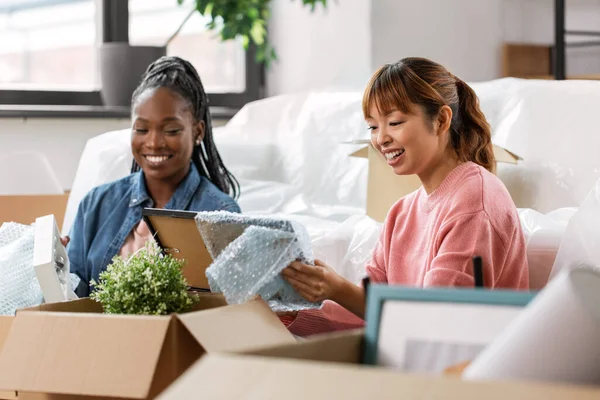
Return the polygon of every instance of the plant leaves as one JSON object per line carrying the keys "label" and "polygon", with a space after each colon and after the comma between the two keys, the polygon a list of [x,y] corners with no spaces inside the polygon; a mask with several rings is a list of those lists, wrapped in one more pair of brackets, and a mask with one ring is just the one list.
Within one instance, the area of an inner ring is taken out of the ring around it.
{"label": "plant leaves", "polygon": [[[267,30],[267,24],[271,15],[270,10],[271,0],[195,0],[195,8],[205,17],[209,17],[210,21],[206,25],[206,29],[217,31],[222,41],[232,40],[239,37],[247,51],[251,40],[257,47],[256,60],[269,68],[272,62],[277,60],[276,50],[268,43]],[[319,3],[325,8],[328,0],[302,0],[303,6],[308,6],[314,12]],[[183,4],[185,0],[177,0],[179,5]]]}
{"label": "plant leaves", "polygon": [[260,20],[255,20],[255,21],[250,32],[250,35],[254,43],[260,46],[261,45],[265,42],[266,30],[264,26],[264,22]]}

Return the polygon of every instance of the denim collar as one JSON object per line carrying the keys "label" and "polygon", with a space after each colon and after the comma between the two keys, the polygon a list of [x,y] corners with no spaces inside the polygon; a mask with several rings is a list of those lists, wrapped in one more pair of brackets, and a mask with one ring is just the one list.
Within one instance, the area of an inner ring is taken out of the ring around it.
{"label": "denim collar", "polygon": [[[184,209],[190,202],[194,194],[202,182],[202,178],[198,172],[194,164],[190,162],[190,168],[188,173],[181,183],[180,183],[172,197],[164,208],[177,210]],[[139,171],[134,174],[132,193],[129,204],[129,207],[135,207],[148,202],[148,207],[153,207],[154,205],[152,200],[147,191],[143,171]]]}

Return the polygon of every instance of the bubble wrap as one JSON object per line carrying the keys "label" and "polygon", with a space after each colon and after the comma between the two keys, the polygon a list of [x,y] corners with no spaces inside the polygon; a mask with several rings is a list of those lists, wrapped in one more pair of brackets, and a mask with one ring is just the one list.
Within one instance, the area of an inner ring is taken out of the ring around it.
{"label": "bubble wrap", "polygon": [[216,212],[199,212],[196,218],[196,223],[209,253],[214,260],[206,273],[212,292],[222,292],[230,304],[239,304],[250,300],[259,295],[268,302],[273,311],[294,311],[306,309],[318,309],[322,304],[305,301],[279,273],[296,259],[310,265],[314,263],[308,232],[301,224],[292,221],[261,217],[255,217],[221,211]]}
{"label": "bubble wrap", "polygon": [[35,227],[9,222],[3,224],[0,228],[0,315],[14,315],[16,310],[41,304],[43,300],[42,292],[33,267],[33,259]]}

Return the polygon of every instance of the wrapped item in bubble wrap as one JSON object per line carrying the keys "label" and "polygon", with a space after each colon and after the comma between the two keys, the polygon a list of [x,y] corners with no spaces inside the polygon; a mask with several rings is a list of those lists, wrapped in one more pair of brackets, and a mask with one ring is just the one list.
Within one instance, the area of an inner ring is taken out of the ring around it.
{"label": "wrapped item in bubble wrap", "polygon": [[253,217],[221,211],[215,212],[199,212],[196,218],[196,223],[210,254],[214,261],[206,271],[207,277],[212,291],[223,293],[229,304],[239,304],[250,300],[259,295],[266,300],[274,311],[291,311],[320,308],[322,304],[305,301],[280,274],[292,261],[297,260],[310,264],[314,264],[309,236],[303,226],[292,221],[260,217]]}
{"label": "wrapped item in bubble wrap", "polygon": [[43,300],[42,291],[36,276],[33,265],[33,255],[35,231],[34,226],[23,225],[11,222],[3,224],[0,228],[0,315],[14,315],[16,310],[41,304]]}

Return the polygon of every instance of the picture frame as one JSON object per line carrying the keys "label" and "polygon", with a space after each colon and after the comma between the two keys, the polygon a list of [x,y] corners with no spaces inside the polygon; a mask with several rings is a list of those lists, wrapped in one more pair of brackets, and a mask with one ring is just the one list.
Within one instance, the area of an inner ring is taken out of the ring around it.
{"label": "picture frame", "polygon": [[363,356],[363,364],[383,366],[408,372],[427,373],[443,373],[461,364],[469,363],[490,343],[497,337],[534,297],[535,293],[504,290],[491,290],[480,288],[420,288],[374,284],[370,284],[368,288],[365,336],[365,346]]}
{"label": "picture frame", "polygon": [[195,219],[198,213],[194,211],[148,208],[143,208],[142,217],[157,245],[165,255],[171,255],[173,258],[186,261],[182,271],[188,283],[190,291],[201,292],[210,292],[210,286],[205,272],[213,260],[197,227]]}

